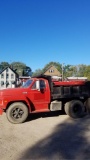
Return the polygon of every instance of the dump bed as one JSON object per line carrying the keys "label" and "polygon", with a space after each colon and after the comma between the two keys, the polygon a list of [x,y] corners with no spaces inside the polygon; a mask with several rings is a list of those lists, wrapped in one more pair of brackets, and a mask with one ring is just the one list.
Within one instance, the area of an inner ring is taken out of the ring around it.
{"label": "dump bed", "polygon": [[53,81],[53,89],[52,96],[52,100],[66,98],[71,98],[69,99],[76,98],[85,98],[90,97],[90,81],[84,82],[86,81],[61,81],[63,82],[57,81]]}

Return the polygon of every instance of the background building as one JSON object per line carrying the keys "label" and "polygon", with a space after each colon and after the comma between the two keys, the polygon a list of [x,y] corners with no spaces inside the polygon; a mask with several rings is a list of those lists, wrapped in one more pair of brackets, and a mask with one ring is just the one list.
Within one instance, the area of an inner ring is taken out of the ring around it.
{"label": "background building", "polygon": [[58,70],[54,65],[51,65],[43,74],[45,75],[56,76],[60,77],[61,75],[61,74]]}
{"label": "background building", "polygon": [[7,88],[12,88],[16,87],[19,77],[19,76],[12,68],[8,67],[5,68],[5,69],[0,72],[0,89]]}

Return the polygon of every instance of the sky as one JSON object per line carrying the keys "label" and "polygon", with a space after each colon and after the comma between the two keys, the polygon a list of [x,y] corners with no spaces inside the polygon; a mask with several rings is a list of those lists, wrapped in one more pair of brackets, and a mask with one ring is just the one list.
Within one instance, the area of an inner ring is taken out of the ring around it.
{"label": "sky", "polygon": [[32,71],[34,71],[38,69],[42,69],[45,65],[52,61],[61,63],[73,65],[83,64],[90,65],[90,0],[0,0],[0,62],[10,62],[8,63],[17,62],[24,62],[27,66],[31,67]]}

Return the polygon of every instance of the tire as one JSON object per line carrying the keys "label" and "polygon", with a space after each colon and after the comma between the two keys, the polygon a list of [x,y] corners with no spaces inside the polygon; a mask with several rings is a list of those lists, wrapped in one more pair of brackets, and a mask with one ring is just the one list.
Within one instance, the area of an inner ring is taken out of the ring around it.
{"label": "tire", "polygon": [[28,115],[28,109],[26,105],[24,103],[20,102],[14,102],[16,103],[12,103],[9,107],[6,112],[7,119],[12,123],[13,123],[17,124],[22,123],[27,119]]}
{"label": "tire", "polygon": [[66,114],[73,118],[80,118],[84,116],[85,114],[85,109],[84,105],[81,101],[77,100],[73,100],[68,102],[65,104],[65,110]]}

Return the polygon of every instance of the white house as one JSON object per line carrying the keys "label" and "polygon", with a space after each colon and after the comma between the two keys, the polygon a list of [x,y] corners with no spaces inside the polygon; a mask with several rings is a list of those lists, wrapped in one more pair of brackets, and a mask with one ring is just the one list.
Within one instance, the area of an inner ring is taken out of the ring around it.
{"label": "white house", "polygon": [[19,76],[12,68],[8,67],[5,68],[5,69],[0,72],[0,89],[7,88],[11,88],[15,87],[18,80]]}

